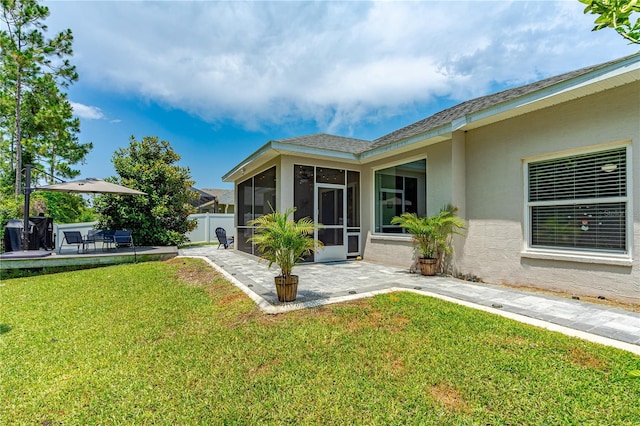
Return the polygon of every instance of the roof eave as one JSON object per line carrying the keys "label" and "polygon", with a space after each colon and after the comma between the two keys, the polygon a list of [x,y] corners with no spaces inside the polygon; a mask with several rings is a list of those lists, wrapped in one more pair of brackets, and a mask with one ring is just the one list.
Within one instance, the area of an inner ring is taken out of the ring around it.
{"label": "roof eave", "polygon": [[[297,155],[316,158],[320,157],[335,160],[358,162],[358,155],[356,154],[326,149],[307,147],[296,145],[288,144],[276,141],[270,141],[244,160],[230,171],[223,175],[222,180],[226,182],[231,182],[242,176],[248,170],[256,168],[273,157],[268,155],[269,153],[283,155],[281,154]],[[261,158],[266,157],[267,159]]]}
{"label": "roof eave", "polygon": [[333,150],[326,148],[316,148],[297,145],[292,145],[275,141],[277,142],[273,142],[273,148],[281,154],[293,154],[306,156],[325,157],[332,159],[356,161],[358,158],[357,154]]}
{"label": "roof eave", "polygon": [[[455,130],[470,130],[486,124],[499,121],[528,112],[567,101],[567,95],[574,92],[576,98],[608,89],[614,82],[610,84],[602,84],[626,74],[640,73],[640,55],[636,54],[624,60],[555,84],[498,104],[464,115],[437,127],[365,152],[360,155],[361,160],[372,161],[391,151],[395,152],[402,148],[406,150],[411,149],[411,145],[419,146],[432,144],[448,139]],[[634,78],[640,79],[640,75]]]}
{"label": "roof eave", "polygon": [[451,124],[447,123],[423,133],[385,145],[373,149],[362,153],[359,157],[362,163],[372,161],[388,155],[391,150],[393,155],[394,154],[412,149],[414,149],[419,146],[425,146],[451,139],[452,128]]}
{"label": "roof eave", "polygon": [[[499,104],[466,115],[452,122],[452,130],[470,130],[477,123],[483,121],[497,121],[524,113],[566,102],[568,97],[573,99],[606,90],[615,85],[615,79],[626,74],[637,73],[636,79],[640,79],[640,62],[636,56],[627,60],[573,78]],[[611,84],[602,84],[608,80]],[[571,97],[571,93],[576,95]]]}
{"label": "roof eave", "polygon": [[224,182],[232,182],[238,177],[243,175],[246,171],[246,167],[252,164],[258,159],[272,150],[271,146],[273,142],[269,141],[249,156],[242,161],[228,172],[221,177]]}

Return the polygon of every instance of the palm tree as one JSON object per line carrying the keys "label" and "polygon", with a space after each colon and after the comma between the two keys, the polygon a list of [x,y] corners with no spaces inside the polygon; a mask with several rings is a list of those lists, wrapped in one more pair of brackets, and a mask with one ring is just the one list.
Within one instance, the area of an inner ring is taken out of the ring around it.
{"label": "palm tree", "polygon": [[254,236],[248,239],[256,244],[262,258],[269,262],[269,268],[275,262],[281,270],[281,277],[291,277],[294,265],[322,247],[322,242],[313,239],[314,230],[316,226],[312,220],[307,217],[299,219],[296,223],[291,217],[296,210],[294,206],[283,212],[274,211],[249,222],[249,226],[256,226]]}
{"label": "palm tree", "polygon": [[436,215],[419,217],[414,213],[403,213],[402,215],[393,217],[391,221],[392,224],[400,225],[408,233],[412,235],[415,247],[422,259],[437,259],[436,269],[441,272],[444,267],[444,257],[452,252],[452,235],[463,235],[457,230],[466,228],[463,220],[456,215],[457,208],[448,204]]}

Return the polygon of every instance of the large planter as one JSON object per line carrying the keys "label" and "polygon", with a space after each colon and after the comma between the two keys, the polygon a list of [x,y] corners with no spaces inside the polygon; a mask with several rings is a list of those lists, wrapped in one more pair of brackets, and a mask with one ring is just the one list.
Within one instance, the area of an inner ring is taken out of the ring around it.
{"label": "large planter", "polygon": [[430,276],[434,276],[436,273],[436,269],[437,259],[433,258],[419,258],[418,260],[422,276],[423,275]]}
{"label": "large planter", "polygon": [[290,275],[289,277],[279,276],[274,277],[279,302],[288,302],[293,301],[297,298],[298,276],[296,275]]}

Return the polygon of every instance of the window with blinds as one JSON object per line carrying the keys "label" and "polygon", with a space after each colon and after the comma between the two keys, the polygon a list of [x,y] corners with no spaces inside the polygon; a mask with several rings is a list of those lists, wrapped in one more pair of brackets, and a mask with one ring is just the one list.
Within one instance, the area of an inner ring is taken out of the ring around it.
{"label": "window with blinds", "polygon": [[627,206],[628,202],[627,185],[628,174],[627,167],[627,148],[622,148],[528,163],[527,175],[528,181],[529,237],[529,246],[536,248],[553,248],[586,251],[602,251],[620,253],[627,253]]}

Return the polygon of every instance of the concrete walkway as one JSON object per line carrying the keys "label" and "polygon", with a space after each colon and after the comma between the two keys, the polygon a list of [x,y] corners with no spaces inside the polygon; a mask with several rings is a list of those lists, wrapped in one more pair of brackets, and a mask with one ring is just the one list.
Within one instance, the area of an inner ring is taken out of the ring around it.
{"label": "concrete walkway", "polygon": [[297,301],[281,304],[277,298],[273,278],[280,271],[274,266],[268,270],[267,263],[247,254],[234,250],[217,249],[217,245],[180,249],[179,255],[204,258],[256,302],[264,312],[273,314],[351,300],[396,291],[409,291],[442,299],[576,337],[626,350],[640,355],[640,314],[612,307],[559,297],[486,284],[478,284],[447,277],[425,277],[418,274],[410,274],[408,270],[364,261],[352,261],[299,265],[293,270],[300,278]]}

